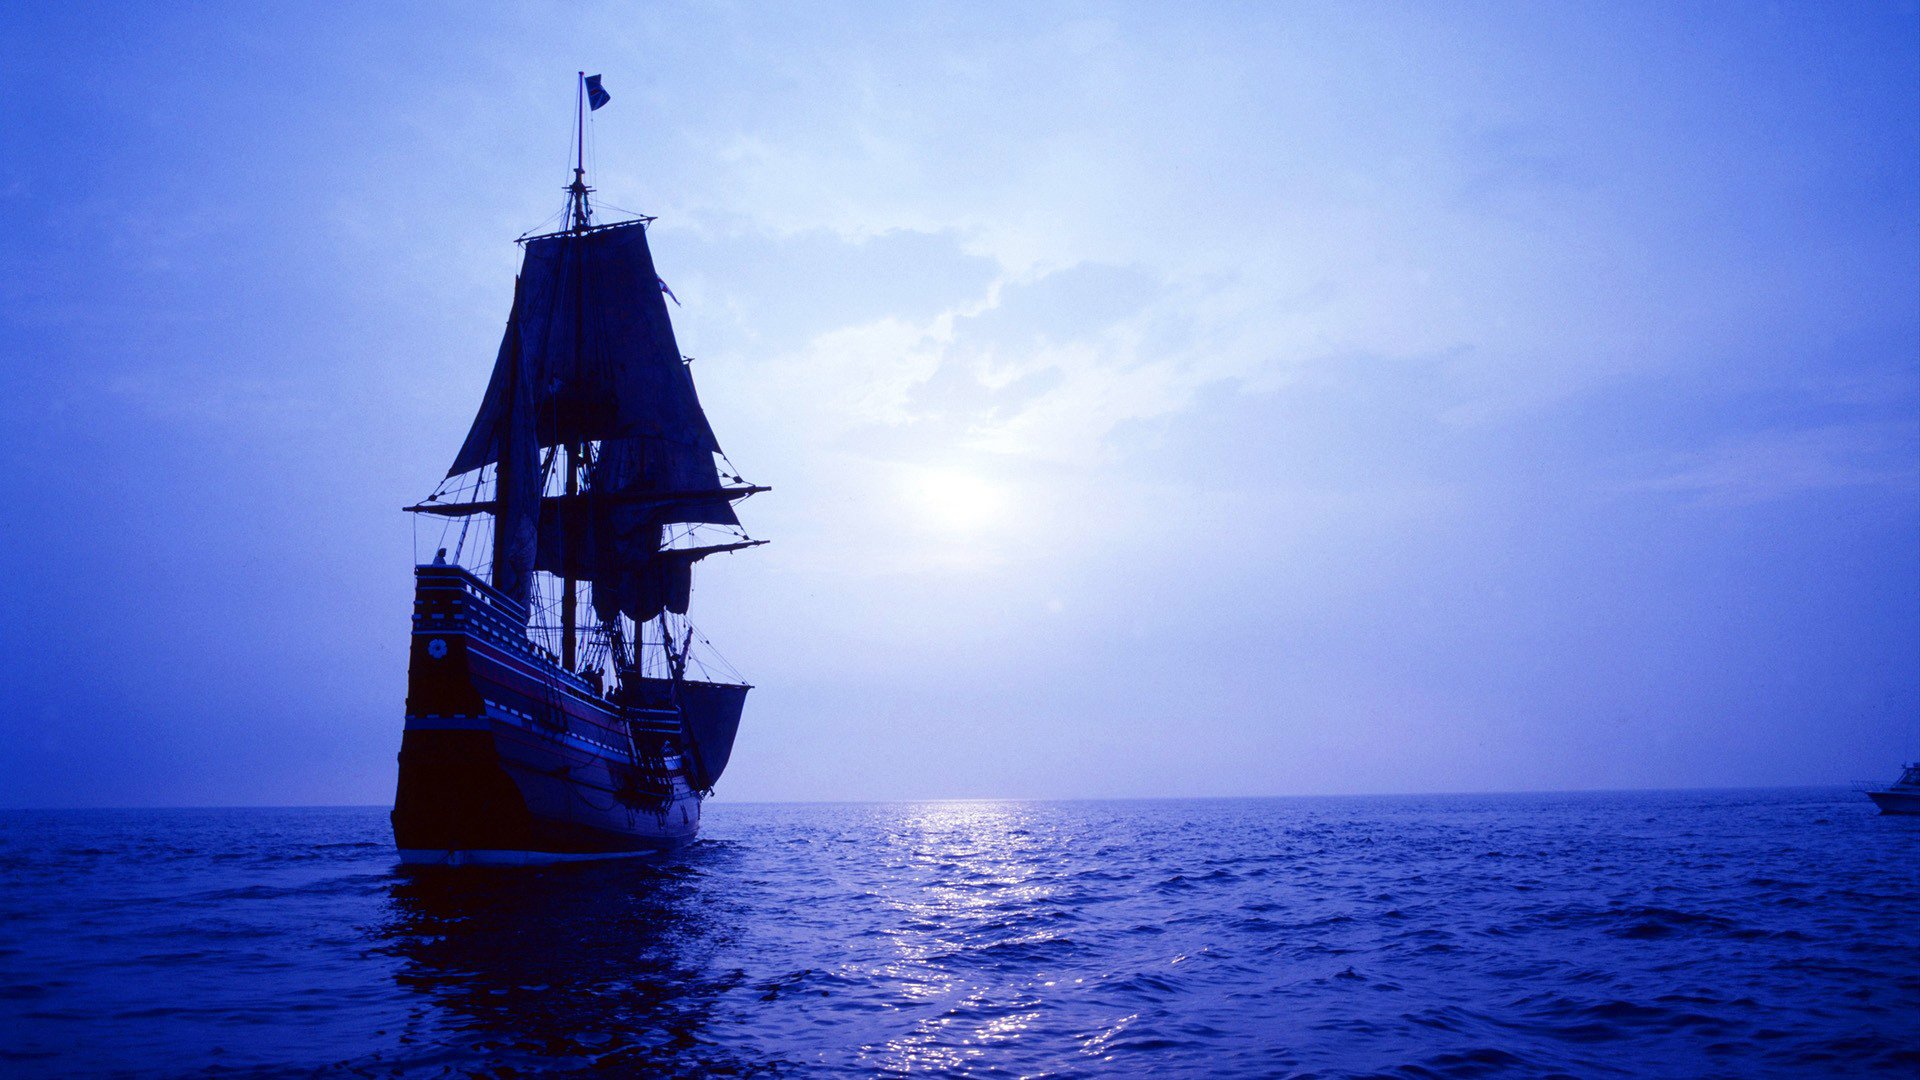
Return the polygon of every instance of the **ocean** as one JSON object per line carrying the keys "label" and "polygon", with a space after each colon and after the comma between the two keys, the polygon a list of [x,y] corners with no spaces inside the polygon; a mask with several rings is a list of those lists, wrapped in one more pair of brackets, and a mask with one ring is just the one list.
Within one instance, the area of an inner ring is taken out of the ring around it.
{"label": "ocean", "polygon": [[765,805],[711,800],[703,840],[669,857],[530,869],[409,872],[396,867],[384,808],[11,811],[0,814],[0,1073],[11,1076],[340,1075],[940,1076],[1473,1077],[1920,1076],[1920,818],[1884,818],[1850,791],[1802,790],[1229,800]]}

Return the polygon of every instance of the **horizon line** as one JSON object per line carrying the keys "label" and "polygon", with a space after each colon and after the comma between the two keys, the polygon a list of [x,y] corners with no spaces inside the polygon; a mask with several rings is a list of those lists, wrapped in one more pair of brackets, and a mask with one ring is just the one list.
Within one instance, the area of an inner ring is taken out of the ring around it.
{"label": "horizon line", "polygon": [[[1577,795],[1808,790],[1858,791],[1877,780],[1859,780],[1844,782],[1788,784],[1568,788],[1326,793],[1120,796],[969,796],[851,799],[754,799],[722,800],[735,805],[782,806],[825,805],[868,805],[985,803],[1185,802],[1378,798],[1449,798],[1482,796]],[[391,808],[388,802],[371,803],[297,803],[275,804],[245,803],[217,804],[193,803],[157,803],[102,806],[56,805],[24,806],[0,805],[0,812],[115,811],[151,810],[332,809]]]}

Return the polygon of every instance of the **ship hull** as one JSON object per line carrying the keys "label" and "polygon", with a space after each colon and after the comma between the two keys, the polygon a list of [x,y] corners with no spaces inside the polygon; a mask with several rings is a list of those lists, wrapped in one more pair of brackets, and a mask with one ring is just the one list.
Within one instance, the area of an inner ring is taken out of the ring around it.
{"label": "ship hull", "polygon": [[613,702],[526,640],[524,611],[459,568],[434,566],[418,570],[407,714],[392,823],[402,863],[417,865],[510,865],[640,855],[672,849],[696,837],[702,800],[685,775],[677,716],[657,710],[633,709]]}
{"label": "ship hull", "polygon": [[1866,792],[1883,814],[1894,815],[1920,815],[1920,791],[1879,790]]}
{"label": "ship hull", "polygon": [[399,861],[404,866],[429,867],[515,867],[549,865],[568,862],[647,857],[657,854],[656,850],[586,854],[564,854],[536,851],[474,849],[412,849],[400,848]]}

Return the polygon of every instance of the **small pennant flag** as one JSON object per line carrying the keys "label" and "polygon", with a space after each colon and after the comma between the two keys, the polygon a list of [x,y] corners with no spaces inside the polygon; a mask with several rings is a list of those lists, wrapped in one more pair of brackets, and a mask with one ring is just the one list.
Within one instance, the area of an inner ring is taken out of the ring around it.
{"label": "small pennant flag", "polygon": [[585,84],[590,110],[597,110],[610,101],[610,94],[602,88],[601,81],[602,76],[597,74],[585,77]]}
{"label": "small pennant flag", "polygon": [[681,306],[677,298],[664,280],[657,277],[656,279],[663,294],[674,302],[676,306]]}

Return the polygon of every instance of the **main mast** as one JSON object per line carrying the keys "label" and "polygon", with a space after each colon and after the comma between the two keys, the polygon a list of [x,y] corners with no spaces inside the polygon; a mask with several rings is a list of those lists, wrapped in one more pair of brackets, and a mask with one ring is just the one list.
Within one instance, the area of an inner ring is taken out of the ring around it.
{"label": "main mast", "polygon": [[585,75],[583,71],[578,73],[576,109],[576,164],[573,183],[567,188],[569,195],[569,228],[576,232],[586,230],[590,221],[590,209],[587,196],[591,189],[584,182],[584,135],[585,97]]}
{"label": "main mast", "polygon": [[[591,216],[588,194],[591,190],[584,182],[585,73],[577,73],[576,98],[576,164],[573,181],[569,186],[569,226],[574,233],[582,233],[589,227]],[[568,672],[575,672],[577,656],[577,626],[578,580],[568,574],[563,579],[561,623],[563,665]],[[567,496],[579,494],[579,472],[587,460],[587,449],[584,443],[564,445],[561,450]],[[577,368],[583,343],[585,288],[575,288],[574,349]]]}

